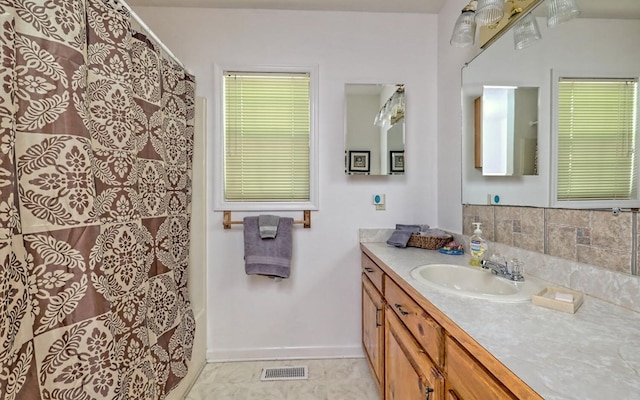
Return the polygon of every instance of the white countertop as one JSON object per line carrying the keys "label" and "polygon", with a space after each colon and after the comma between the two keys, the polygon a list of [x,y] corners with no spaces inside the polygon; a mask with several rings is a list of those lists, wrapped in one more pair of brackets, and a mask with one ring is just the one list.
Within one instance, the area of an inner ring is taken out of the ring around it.
{"label": "white countertop", "polygon": [[513,304],[498,303],[485,300],[468,298],[429,287],[411,277],[410,272],[415,266],[432,263],[468,264],[468,256],[448,256],[435,251],[412,248],[399,249],[383,243],[361,243],[442,312],[546,400],[588,399],[640,399],[640,314],[586,295],[583,305],[573,314],[536,306],[530,302]]}

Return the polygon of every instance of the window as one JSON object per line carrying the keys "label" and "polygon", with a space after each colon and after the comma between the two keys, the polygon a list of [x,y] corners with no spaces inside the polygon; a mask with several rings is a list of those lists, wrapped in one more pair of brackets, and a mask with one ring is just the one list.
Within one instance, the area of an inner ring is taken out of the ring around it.
{"label": "window", "polygon": [[252,69],[222,69],[222,145],[223,155],[222,198],[218,203],[220,209],[235,210],[284,210],[317,209],[316,200],[317,196],[315,159],[314,98],[315,86],[312,71],[275,70],[263,71]]}
{"label": "window", "polygon": [[[619,206],[621,201],[638,199],[638,168],[636,151],[637,137],[637,79],[560,78],[557,87],[557,179],[556,199],[560,202],[591,202],[595,205],[610,206]],[[606,203],[612,199],[615,203]]]}

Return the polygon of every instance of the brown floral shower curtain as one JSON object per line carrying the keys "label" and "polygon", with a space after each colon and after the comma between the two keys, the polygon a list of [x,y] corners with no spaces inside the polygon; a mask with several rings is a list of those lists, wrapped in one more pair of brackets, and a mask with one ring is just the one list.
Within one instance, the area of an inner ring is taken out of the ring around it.
{"label": "brown floral shower curtain", "polygon": [[1,24],[0,113],[0,399],[62,399],[162,399],[187,373],[195,327],[187,287],[195,80],[173,61],[166,59],[145,35],[132,29],[128,13],[115,0],[0,0]]}

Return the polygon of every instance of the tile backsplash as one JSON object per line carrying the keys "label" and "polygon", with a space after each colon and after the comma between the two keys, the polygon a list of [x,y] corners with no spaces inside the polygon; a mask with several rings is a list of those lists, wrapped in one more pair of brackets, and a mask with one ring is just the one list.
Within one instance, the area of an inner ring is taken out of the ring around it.
{"label": "tile backsplash", "polygon": [[463,210],[463,234],[470,236],[473,232],[473,222],[481,222],[484,236],[487,240],[577,262],[595,265],[608,270],[630,274],[635,273],[638,253],[637,240],[633,234],[633,225],[637,218],[635,212],[622,212],[615,217],[611,211],[599,210],[587,210],[485,205],[464,205]]}

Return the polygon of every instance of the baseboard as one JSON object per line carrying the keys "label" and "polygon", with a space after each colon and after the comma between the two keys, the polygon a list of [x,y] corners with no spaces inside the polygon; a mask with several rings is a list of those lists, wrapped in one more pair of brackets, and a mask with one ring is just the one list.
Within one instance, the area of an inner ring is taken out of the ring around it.
{"label": "baseboard", "polygon": [[356,346],[322,347],[289,347],[267,348],[251,348],[211,350],[207,352],[207,362],[246,361],[269,360],[294,359],[354,358],[364,358],[364,353],[360,344]]}

